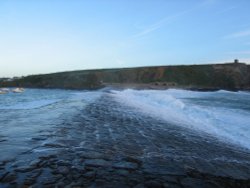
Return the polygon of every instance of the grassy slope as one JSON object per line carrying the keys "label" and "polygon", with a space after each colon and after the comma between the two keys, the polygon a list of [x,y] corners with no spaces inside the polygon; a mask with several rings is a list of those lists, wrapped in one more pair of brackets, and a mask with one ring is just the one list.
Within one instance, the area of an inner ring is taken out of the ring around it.
{"label": "grassy slope", "polygon": [[135,83],[162,84],[174,87],[197,88],[204,88],[211,89],[215,88],[226,89],[250,89],[250,66],[242,63],[231,63],[229,64],[205,65],[173,66],[144,67],[136,68],[112,69],[88,70],[67,72],[39,75],[28,76],[16,81],[5,83],[0,83],[0,86],[16,86],[29,87],[52,88],[83,89],[95,89],[104,86],[104,84],[115,83]]}

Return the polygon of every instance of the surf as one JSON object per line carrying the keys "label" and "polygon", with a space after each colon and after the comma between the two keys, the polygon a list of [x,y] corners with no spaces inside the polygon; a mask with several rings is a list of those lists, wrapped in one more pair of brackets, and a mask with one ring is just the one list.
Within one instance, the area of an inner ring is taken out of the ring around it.
{"label": "surf", "polygon": [[153,117],[160,119],[177,126],[182,126],[195,131],[202,131],[202,132],[216,137],[223,141],[238,145],[242,147],[250,149],[250,124],[249,126],[250,118],[250,100],[244,95],[248,95],[248,93],[242,92],[231,92],[222,90],[215,92],[203,92],[180,90],[173,89],[165,90],[136,90],[129,89],[121,91],[112,91],[111,95],[119,102],[134,108],[138,111]]}

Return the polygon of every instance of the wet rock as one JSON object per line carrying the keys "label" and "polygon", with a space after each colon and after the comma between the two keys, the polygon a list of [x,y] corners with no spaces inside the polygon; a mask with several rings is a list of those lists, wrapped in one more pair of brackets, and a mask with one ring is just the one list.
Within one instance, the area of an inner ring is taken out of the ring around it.
{"label": "wet rock", "polygon": [[67,175],[70,171],[69,167],[65,166],[60,166],[57,168],[57,172],[60,174]]}
{"label": "wet rock", "polygon": [[179,184],[177,184],[169,182],[165,182],[164,184],[163,182],[163,188],[184,188]]}
{"label": "wet rock", "polygon": [[64,188],[65,186],[64,182],[60,181],[61,182],[57,182],[55,186],[55,187],[60,188]]}
{"label": "wet rock", "polygon": [[24,180],[24,183],[22,184],[27,185],[32,185],[36,182],[36,178],[28,177]]}
{"label": "wet rock", "polygon": [[58,167],[58,165],[53,163],[49,163],[48,166],[49,168],[53,169],[57,169]]}
{"label": "wet rock", "polygon": [[59,162],[58,160],[56,164],[59,166],[70,166],[71,165],[69,161],[59,160]]}
{"label": "wet rock", "polygon": [[51,185],[56,183],[57,181],[57,179],[55,178],[45,178],[42,180],[42,184],[45,185]]}
{"label": "wet rock", "polygon": [[209,183],[204,180],[192,178],[188,177],[189,178],[186,178],[182,180],[181,179],[181,183],[184,187],[191,188],[201,188],[199,187],[206,188],[211,188],[215,186],[211,186],[213,185]]}
{"label": "wet rock", "polygon": [[[149,163],[143,164],[143,171],[149,174],[167,175],[172,175],[185,176],[186,174],[185,170],[181,167],[181,163],[175,162],[174,162],[171,164],[166,162],[166,164],[165,165],[151,164]],[[158,161],[154,161],[155,163]],[[156,159],[151,159],[154,160]]]}
{"label": "wet rock", "polygon": [[49,155],[40,156],[39,159],[43,160],[47,160],[53,158],[57,158],[57,156],[53,154],[49,154]]}
{"label": "wet rock", "polygon": [[85,172],[85,170],[86,170],[84,165],[73,165],[75,166],[71,166],[71,168],[72,170],[77,172],[80,173],[80,174]]}
{"label": "wet rock", "polygon": [[163,178],[165,182],[169,182],[178,184],[179,182],[178,183],[178,178],[175,176],[164,176]]}
{"label": "wet rock", "polygon": [[34,178],[36,178],[41,175],[42,171],[42,169],[38,169],[33,171],[32,172],[29,177]]}
{"label": "wet rock", "polygon": [[8,174],[10,173],[5,171],[0,171],[0,181]]}
{"label": "wet rock", "polygon": [[5,183],[9,183],[16,180],[17,178],[16,174],[12,173],[9,173],[3,177],[1,181],[1,182]]}
{"label": "wet rock", "polygon": [[54,143],[47,143],[43,145],[46,147],[58,148],[62,148],[66,147],[66,145],[57,143],[56,144]]}
{"label": "wet rock", "polygon": [[101,159],[88,159],[85,161],[85,165],[87,166],[100,167],[107,167],[111,166],[111,163],[108,161]]}
{"label": "wet rock", "polygon": [[35,137],[33,138],[31,139],[33,140],[38,141],[42,141],[47,139],[44,137]]}
{"label": "wet rock", "polygon": [[144,183],[145,187],[149,188],[153,188],[151,187],[156,188],[161,188],[162,187],[161,183],[160,183],[156,181],[151,180],[146,182],[145,181],[145,185]]}
{"label": "wet rock", "polygon": [[138,164],[130,162],[117,162],[119,163],[115,163],[111,166],[114,168],[120,169],[135,170],[138,168]]}
{"label": "wet rock", "polygon": [[84,178],[89,179],[94,179],[96,175],[95,171],[90,171],[88,172],[87,172],[84,174],[83,175]]}
{"label": "wet rock", "polygon": [[128,171],[124,169],[118,169],[114,171],[116,172],[115,173],[122,176],[128,176],[129,175],[129,171]]}
{"label": "wet rock", "polygon": [[42,163],[42,160],[38,159],[34,160],[29,163],[29,166],[37,167],[41,166],[38,164]]}
{"label": "wet rock", "polygon": [[37,167],[31,166],[21,166],[23,167],[19,167],[14,170],[17,172],[23,172],[21,173],[29,172],[35,169]]}
{"label": "wet rock", "polygon": [[117,181],[108,181],[98,180],[96,181],[89,186],[89,188],[104,188],[102,187],[109,188],[117,188],[115,187],[124,188],[129,188],[129,186],[125,184],[126,183],[119,181],[121,182]]}
{"label": "wet rock", "polygon": [[132,188],[145,188],[144,184],[140,183],[141,184],[138,184]]}
{"label": "wet rock", "polygon": [[75,172],[73,174],[71,171],[71,179],[76,180],[78,180],[81,176],[83,174]]}
{"label": "wet rock", "polygon": [[81,158],[90,159],[100,159],[103,158],[101,159],[105,158],[104,154],[98,152],[92,151],[80,151],[79,154]]}

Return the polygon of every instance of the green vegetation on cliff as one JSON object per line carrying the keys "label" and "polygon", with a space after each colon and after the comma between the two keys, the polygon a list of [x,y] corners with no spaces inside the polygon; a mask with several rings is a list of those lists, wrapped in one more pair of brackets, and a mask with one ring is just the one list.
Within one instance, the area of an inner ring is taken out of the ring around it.
{"label": "green vegetation on cliff", "polygon": [[163,85],[169,87],[174,87],[196,89],[226,89],[230,90],[245,89],[250,89],[250,66],[243,63],[229,63],[225,64],[198,65],[176,66],[164,66],[148,67],[132,68],[110,69],[90,70],[74,71],[40,75],[33,75],[9,82],[4,81],[0,82],[0,87],[6,87],[10,86],[17,87],[58,88],[73,89],[95,89],[103,87],[110,84],[148,84]]}

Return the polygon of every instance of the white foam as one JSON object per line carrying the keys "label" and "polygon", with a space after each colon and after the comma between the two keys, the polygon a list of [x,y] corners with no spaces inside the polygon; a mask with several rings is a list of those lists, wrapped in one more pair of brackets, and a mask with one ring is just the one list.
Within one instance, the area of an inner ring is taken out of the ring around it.
{"label": "white foam", "polygon": [[[147,90],[138,91],[128,89],[130,90],[118,91],[112,91],[112,96],[118,101],[133,107],[142,112],[147,114],[174,124],[184,126],[194,130],[199,130],[216,136],[226,141],[243,146],[250,149],[250,112],[243,109],[237,109],[228,107],[228,104],[218,103],[221,105],[213,105],[213,101],[220,100],[225,97],[228,101],[233,93],[234,99],[239,97],[239,100],[243,100],[241,93],[221,91],[215,92],[200,92],[180,90],[173,90],[175,89],[161,91]],[[207,98],[208,102],[201,105],[195,102],[195,99],[203,100]]]}

